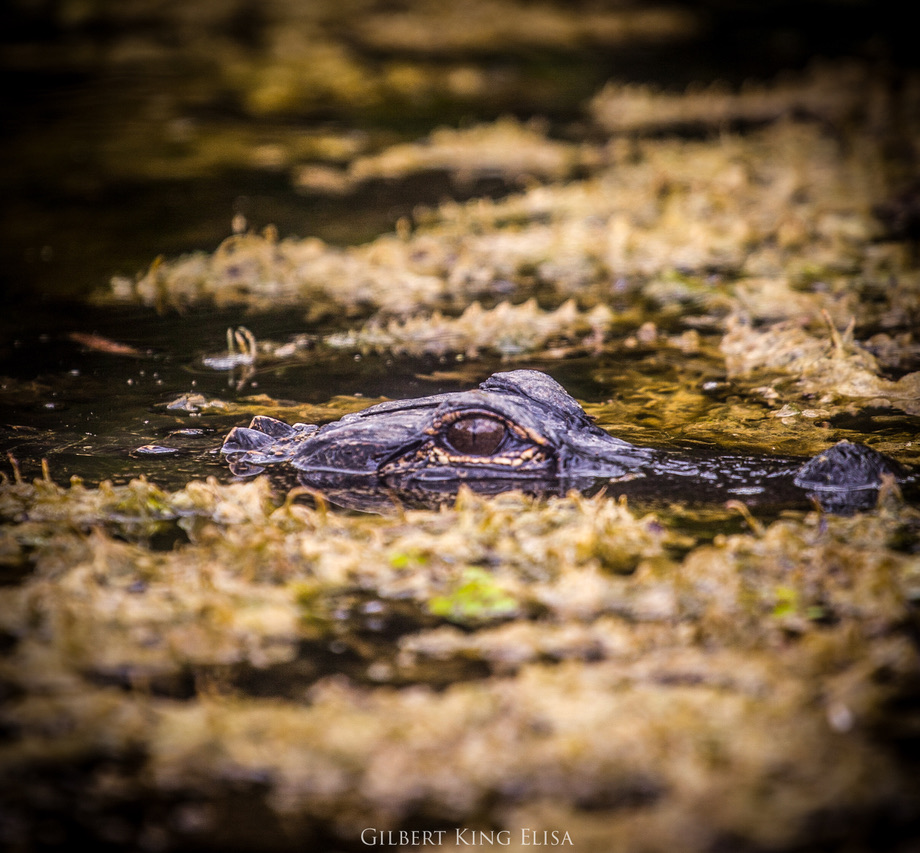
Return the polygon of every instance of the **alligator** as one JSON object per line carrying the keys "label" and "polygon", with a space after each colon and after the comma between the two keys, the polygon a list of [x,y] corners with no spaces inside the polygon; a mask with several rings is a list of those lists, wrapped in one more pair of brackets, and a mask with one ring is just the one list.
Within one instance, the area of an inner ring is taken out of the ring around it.
{"label": "alligator", "polygon": [[474,390],[380,403],[325,425],[288,423],[260,414],[246,427],[236,427],[227,435],[221,449],[234,476],[247,477],[266,471],[284,484],[310,489],[343,506],[376,510],[396,500],[413,505],[438,503],[455,495],[461,484],[488,495],[517,488],[534,494],[559,494],[574,489],[585,492],[598,488],[639,497],[712,501],[743,497],[749,502],[788,505],[817,502],[827,512],[848,513],[872,507],[884,482],[911,482],[915,477],[895,461],[862,444],[841,441],[806,461],[785,457],[760,457],[697,452],[691,455],[635,446],[604,432],[560,384],[542,371],[524,369],[495,373]]}

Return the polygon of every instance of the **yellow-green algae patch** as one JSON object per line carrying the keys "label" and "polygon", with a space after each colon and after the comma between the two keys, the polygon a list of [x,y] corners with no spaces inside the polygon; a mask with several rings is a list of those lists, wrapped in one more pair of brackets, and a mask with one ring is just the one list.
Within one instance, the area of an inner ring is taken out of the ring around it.
{"label": "yellow-green algae patch", "polygon": [[431,613],[455,622],[474,624],[518,615],[521,609],[517,599],[494,581],[492,574],[483,568],[473,566],[465,569],[452,588],[430,600],[428,606]]}
{"label": "yellow-green algae patch", "polygon": [[[707,850],[720,843],[789,848],[837,838],[831,816],[845,813],[896,821],[920,806],[900,744],[909,742],[920,655],[912,638],[920,600],[919,515],[890,493],[873,513],[846,518],[794,514],[753,533],[717,537],[711,545],[694,547],[660,515],[638,516],[616,498],[571,496],[538,501],[513,493],[486,500],[463,491],[454,507],[368,516],[341,514],[274,496],[262,481],[229,485],[199,481],[170,493],[143,482],[93,489],[38,481],[0,486],[4,549],[33,567],[19,586],[0,590],[0,625],[8,650],[0,666],[7,698],[0,717],[18,736],[0,745],[0,769],[19,809],[41,809],[42,774],[66,768],[83,779],[82,812],[90,825],[121,804],[134,802],[174,845],[202,832],[215,847],[229,842],[229,811],[239,791],[289,840],[320,832],[356,844],[364,827],[455,826],[511,829],[566,829],[579,849]],[[126,513],[136,519],[176,519],[187,535],[167,552],[145,548],[142,528],[121,526]],[[156,803],[196,809],[198,829],[156,819]],[[456,674],[447,684],[431,677],[438,670]]]}

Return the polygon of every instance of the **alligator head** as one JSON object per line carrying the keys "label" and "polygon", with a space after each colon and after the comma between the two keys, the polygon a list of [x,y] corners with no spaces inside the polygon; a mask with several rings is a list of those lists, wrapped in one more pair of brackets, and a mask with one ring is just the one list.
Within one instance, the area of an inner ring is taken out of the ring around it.
{"label": "alligator head", "polygon": [[221,451],[236,476],[250,476],[265,471],[287,485],[301,485],[321,491],[335,503],[359,509],[374,509],[390,504],[393,497],[409,503],[432,503],[453,495],[462,482],[482,493],[496,493],[516,488],[539,494],[556,493],[616,482],[618,490],[641,497],[656,495],[720,501],[738,494],[749,496],[769,492],[780,502],[802,502],[807,494],[834,513],[869,508],[885,475],[903,481],[905,472],[895,462],[863,445],[841,442],[802,465],[802,460],[718,455],[689,459],[631,445],[602,431],[558,382],[538,370],[517,370],[494,374],[474,390],[378,404],[323,426],[286,423],[260,415],[246,427],[236,427],[227,435]]}
{"label": "alligator head", "polygon": [[265,471],[295,474],[300,483],[323,490],[374,485],[403,490],[415,487],[447,491],[466,481],[482,491],[495,492],[522,485],[533,487],[553,483],[573,487],[576,480],[615,480],[636,476],[653,453],[611,436],[596,426],[578,403],[554,379],[534,369],[495,373],[475,390],[381,403],[321,427],[304,424],[289,425],[266,416],[255,417],[248,428],[237,427],[227,435],[222,450],[235,474],[245,476]]}

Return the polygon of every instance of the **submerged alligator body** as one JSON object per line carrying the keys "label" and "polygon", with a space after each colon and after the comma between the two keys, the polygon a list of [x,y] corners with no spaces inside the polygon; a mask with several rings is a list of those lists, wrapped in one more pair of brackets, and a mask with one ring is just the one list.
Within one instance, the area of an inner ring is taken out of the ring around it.
{"label": "submerged alligator body", "polygon": [[690,457],[634,446],[601,430],[558,382],[536,369],[495,373],[475,390],[378,404],[324,426],[285,423],[265,416],[255,417],[249,427],[236,427],[227,435],[221,451],[236,476],[250,476],[266,471],[290,485],[298,484],[323,492],[334,502],[363,510],[399,501],[433,503],[453,494],[463,482],[477,491],[492,494],[516,488],[543,494],[614,484],[619,492],[641,496],[711,500],[733,496],[793,504],[809,496],[829,511],[847,512],[872,506],[886,475],[903,482],[908,476],[898,463],[863,445],[840,442],[810,460],[719,455]]}

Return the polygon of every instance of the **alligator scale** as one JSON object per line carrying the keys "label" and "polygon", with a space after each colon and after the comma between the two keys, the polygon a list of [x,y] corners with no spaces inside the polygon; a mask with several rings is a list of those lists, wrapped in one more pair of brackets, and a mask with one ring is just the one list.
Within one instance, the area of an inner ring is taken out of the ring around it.
{"label": "alligator scale", "polygon": [[910,479],[898,463],[863,445],[842,441],[809,460],[719,455],[690,457],[634,446],[601,430],[559,383],[538,370],[518,370],[493,374],[475,390],[381,403],[326,425],[288,424],[266,416],[256,416],[248,427],[236,427],[227,435],[221,451],[236,476],[250,476],[266,471],[291,485],[298,484],[321,491],[337,503],[366,510],[399,500],[436,502],[465,483],[478,492],[495,493],[516,488],[542,494],[588,489],[598,484],[615,485],[618,492],[646,497],[691,491],[694,497],[711,500],[741,495],[781,502],[800,502],[806,494],[830,511],[846,512],[871,506],[886,475],[900,481]]}

